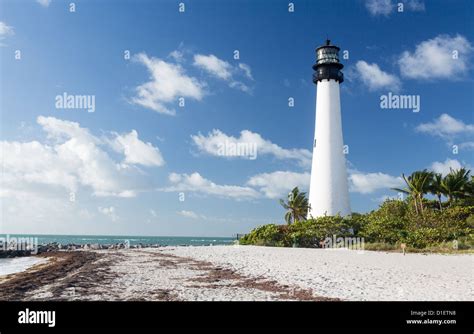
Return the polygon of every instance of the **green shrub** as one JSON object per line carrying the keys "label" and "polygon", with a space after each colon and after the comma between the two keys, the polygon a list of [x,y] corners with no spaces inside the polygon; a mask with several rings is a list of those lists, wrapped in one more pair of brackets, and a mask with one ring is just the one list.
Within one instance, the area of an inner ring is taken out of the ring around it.
{"label": "green shrub", "polygon": [[248,234],[244,236],[240,239],[240,244],[245,245],[280,246],[291,247],[289,246],[308,247],[319,247],[321,241],[328,237],[335,235],[338,237],[342,237],[351,235],[350,227],[350,220],[344,218],[339,216],[328,216],[326,217],[321,217],[304,221],[298,221],[290,225],[279,225],[271,224],[258,227],[254,229]]}
{"label": "green shrub", "polygon": [[437,229],[426,227],[422,227],[412,231],[411,231],[405,236],[404,240],[407,245],[408,246],[416,248],[425,248],[430,245],[434,244],[439,238],[439,232]]}
{"label": "green shrub", "polygon": [[405,215],[408,209],[407,203],[399,200],[387,200],[381,205],[379,209],[370,213],[367,217],[367,223],[361,227],[359,234],[360,236],[364,237],[366,242],[381,242],[390,244],[394,244],[404,238],[407,234],[407,226],[409,225]]}
{"label": "green shrub", "polygon": [[352,213],[351,217],[347,222],[347,223],[355,236],[359,235],[360,231],[368,224],[368,214],[366,214]]}
{"label": "green shrub", "polygon": [[290,227],[290,233],[291,239],[295,241],[296,245],[300,247],[320,247],[320,243],[326,238],[335,236],[340,237],[344,237],[352,235],[350,220],[339,216],[324,216],[302,222],[299,224]]}
{"label": "green shrub", "polygon": [[454,207],[449,207],[444,210],[443,213],[446,216],[456,220],[466,220],[474,215],[474,206],[452,206]]}
{"label": "green shrub", "polygon": [[[383,250],[400,250],[400,243],[406,243],[409,250],[446,251],[452,249],[465,250],[474,249],[474,206],[461,206],[455,205],[445,208],[441,211],[433,205],[433,209],[428,205],[423,209],[423,214],[415,212],[414,207],[410,201],[388,200],[380,205],[379,209],[367,214],[360,214],[354,213],[349,219],[338,216],[328,216],[302,221],[298,221],[290,225],[279,225],[271,224],[258,227],[240,239],[240,244],[246,245],[314,247],[320,247],[320,243],[327,237],[340,237],[355,236],[364,238],[366,249]],[[458,246],[453,248],[454,243]]]}
{"label": "green shrub", "polygon": [[459,250],[463,250],[474,249],[474,234],[472,233],[471,232],[468,236],[462,237],[456,240],[457,244],[457,249]]}
{"label": "green shrub", "polygon": [[334,234],[338,237],[343,237],[348,236],[353,234],[350,231],[350,219],[342,217],[338,215],[336,216],[329,216],[319,217],[315,219],[309,220],[308,222],[313,225],[317,238],[321,241],[328,237],[332,237]]}
{"label": "green shrub", "polygon": [[312,219],[307,221],[299,221],[289,226],[288,231],[289,235],[289,239],[293,246],[304,247],[316,247],[319,243],[318,234],[314,227]]}
{"label": "green shrub", "polygon": [[258,227],[254,229],[248,234],[242,237],[239,242],[243,245],[250,245],[273,246],[288,246],[288,242],[284,239],[288,236],[285,232],[287,226],[278,226],[274,224],[269,224]]}
{"label": "green shrub", "polygon": [[474,230],[474,214],[471,214],[466,220],[467,226],[472,230],[470,231]]}
{"label": "green shrub", "polygon": [[474,207],[460,207],[456,206],[447,208],[443,211],[435,210],[425,210],[422,215],[417,215],[411,211],[406,215],[410,223],[408,230],[408,234],[405,241],[411,246],[418,248],[426,247],[433,244],[445,242],[469,235],[473,229],[473,225],[469,218],[474,211]]}

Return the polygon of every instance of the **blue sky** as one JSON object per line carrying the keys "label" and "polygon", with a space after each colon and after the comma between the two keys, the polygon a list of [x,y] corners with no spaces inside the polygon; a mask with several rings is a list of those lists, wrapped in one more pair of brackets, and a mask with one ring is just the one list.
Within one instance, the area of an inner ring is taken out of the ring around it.
{"label": "blue sky", "polygon": [[[390,188],[401,184],[400,175],[424,168],[446,173],[450,167],[473,166],[474,136],[472,60],[474,38],[472,1],[403,1],[403,12],[399,12],[398,2],[389,0],[347,1],[294,1],[294,12],[289,12],[288,1],[183,1],[186,10],[179,13],[179,1],[75,1],[75,12],[70,12],[70,1],[0,1],[1,129],[3,173],[1,190],[2,218],[0,233],[175,235],[229,236],[266,223],[283,223],[284,212],[277,202],[295,185],[307,191],[313,137],[316,88],[311,79],[316,48],[328,37],[350,56],[342,60],[346,79],[341,87],[344,140],[349,149],[348,164],[352,211],[365,212],[375,209],[386,196],[397,196]],[[421,110],[380,108],[380,96],[390,93],[420,97]],[[56,101],[62,94],[94,96],[95,110],[57,108]],[[220,155],[216,149],[224,142],[257,145],[257,157]],[[289,107],[288,98],[294,98],[294,107]],[[178,106],[181,96],[186,106]]]}

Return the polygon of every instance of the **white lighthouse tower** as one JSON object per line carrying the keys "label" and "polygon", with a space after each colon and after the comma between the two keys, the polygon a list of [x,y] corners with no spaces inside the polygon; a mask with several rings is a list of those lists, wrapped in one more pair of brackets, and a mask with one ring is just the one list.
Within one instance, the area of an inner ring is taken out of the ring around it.
{"label": "white lighthouse tower", "polygon": [[339,47],[332,45],[328,39],[325,45],[316,49],[317,59],[316,64],[312,66],[315,71],[313,75],[313,81],[317,86],[315,133],[313,145],[313,151],[309,198],[310,209],[308,213],[308,218],[313,217],[340,215],[347,216],[351,214],[349,200],[347,175],[343,145],[340,99],[340,85],[343,81],[342,65],[339,61]]}

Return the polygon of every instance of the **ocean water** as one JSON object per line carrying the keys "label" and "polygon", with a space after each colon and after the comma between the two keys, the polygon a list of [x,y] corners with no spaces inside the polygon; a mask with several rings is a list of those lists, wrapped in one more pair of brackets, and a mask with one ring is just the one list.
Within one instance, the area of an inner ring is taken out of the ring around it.
{"label": "ocean water", "polygon": [[0,234],[0,238],[14,237],[19,238],[38,238],[38,245],[56,242],[64,245],[69,244],[110,244],[125,243],[128,239],[129,245],[146,244],[158,244],[164,246],[191,245],[195,246],[212,245],[229,245],[234,242],[235,238],[229,237],[183,237],[161,236],[111,236],[89,235],[41,235],[11,234]]}
{"label": "ocean water", "polygon": [[44,263],[47,261],[45,258],[29,257],[18,257],[16,258],[0,258],[0,276],[16,273],[24,271],[32,266],[37,264]]}

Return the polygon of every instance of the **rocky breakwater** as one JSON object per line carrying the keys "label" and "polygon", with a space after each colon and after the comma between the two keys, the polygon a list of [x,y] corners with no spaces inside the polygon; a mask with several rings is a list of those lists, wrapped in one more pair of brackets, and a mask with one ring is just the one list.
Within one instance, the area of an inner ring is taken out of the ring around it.
{"label": "rocky breakwater", "polygon": [[29,246],[20,248],[13,244],[0,247],[0,258],[10,258],[24,256],[28,256],[51,252],[64,251],[93,250],[123,249],[148,248],[156,248],[161,247],[164,245],[156,244],[144,244],[140,243],[135,245],[131,245],[127,243],[105,244],[92,243],[86,244],[73,244],[75,243],[64,244],[53,242],[54,243],[43,244],[35,246]]}

